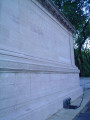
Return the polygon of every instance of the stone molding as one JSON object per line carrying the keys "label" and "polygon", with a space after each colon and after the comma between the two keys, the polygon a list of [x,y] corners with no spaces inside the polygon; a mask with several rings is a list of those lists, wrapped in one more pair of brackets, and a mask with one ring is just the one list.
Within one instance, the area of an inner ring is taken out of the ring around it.
{"label": "stone molding", "polygon": [[28,55],[24,55],[21,53],[17,53],[9,51],[3,50],[0,49],[0,72],[6,72],[4,71],[9,72],[32,72],[36,73],[34,72],[39,73],[79,73],[79,71],[76,67],[69,64],[62,63],[55,61],[51,61],[43,59],[37,58],[32,57]]}
{"label": "stone molding", "polygon": [[76,68],[59,67],[47,66],[43,65],[31,64],[27,63],[17,62],[5,60],[0,60],[0,72],[5,72],[3,71],[10,72],[26,72],[24,71],[28,72],[32,72],[36,73],[34,72],[39,73],[60,73],[58,74],[63,73],[79,73],[79,70],[75,69]]}
{"label": "stone molding", "polygon": [[47,64],[51,65],[55,66],[53,65],[58,66],[64,66],[71,67],[71,64],[67,63],[66,63],[62,61],[50,60],[52,59],[38,57],[29,55],[30,54],[23,53],[16,51],[14,51],[7,49],[0,48],[0,57],[1,61],[3,57],[3,61],[4,60],[3,56],[7,56],[7,59],[11,60],[11,56],[13,61],[14,60],[17,58],[17,62],[19,59],[24,61],[25,59],[25,62],[33,63],[33,62],[37,64],[46,64],[47,66]]}
{"label": "stone molding", "polygon": [[48,12],[52,14],[61,24],[73,34],[77,31],[75,29],[69,21],[60,11],[51,0],[33,0],[35,1],[32,0],[33,2],[38,1],[44,8],[48,10]]}

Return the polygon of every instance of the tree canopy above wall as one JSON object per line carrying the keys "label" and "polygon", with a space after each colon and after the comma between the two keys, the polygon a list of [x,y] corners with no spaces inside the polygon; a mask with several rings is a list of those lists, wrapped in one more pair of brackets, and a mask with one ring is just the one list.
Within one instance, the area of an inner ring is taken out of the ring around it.
{"label": "tree canopy above wall", "polygon": [[72,24],[76,30],[77,31],[75,35],[74,34],[74,38],[75,42],[74,40],[75,45],[74,43],[75,53],[75,62],[78,67],[80,70],[80,76],[90,76],[90,47],[88,43],[87,45],[87,41],[89,44],[90,40],[90,36],[89,38],[90,31],[89,28],[90,30],[90,26],[89,22],[90,20],[89,13],[90,1],[88,0],[52,0],[54,3],[59,9],[68,19]]}

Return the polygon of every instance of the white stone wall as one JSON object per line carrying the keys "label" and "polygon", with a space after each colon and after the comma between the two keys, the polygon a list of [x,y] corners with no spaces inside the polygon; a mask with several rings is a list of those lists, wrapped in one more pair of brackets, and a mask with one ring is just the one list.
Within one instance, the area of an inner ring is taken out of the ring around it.
{"label": "white stone wall", "polygon": [[53,114],[58,110],[62,108],[63,104],[63,99],[70,97],[74,100],[81,95],[82,92],[79,86],[79,84],[78,75],[76,74],[54,74],[45,74],[25,73],[5,73],[0,75],[0,116],[1,120],[44,120],[48,117]]}
{"label": "white stone wall", "polygon": [[46,10],[35,0],[0,0],[0,116],[1,120],[44,120],[54,113],[58,110],[62,108],[63,99],[67,97],[71,97],[73,101],[82,94],[82,90],[79,85],[79,78],[78,74],[79,72],[74,63],[73,42],[72,34],[61,24]]}
{"label": "white stone wall", "polygon": [[[68,31],[50,15],[49,14],[45,9],[44,12],[42,7],[42,11],[39,7],[41,5],[37,6],[32,2],[27,0],[26,1],[22,0],[20,0],[18,3],[18,0],[14,1],[10,0],[1,0],[1,4],[0,27],[0,40],[1,38],[0,47],[3,49],[21,53],[37,57],[51,60],[64,62],[69,64],[71,63],[70,54],[70,36]],[[63,55],[62,53],[63,50]]]}

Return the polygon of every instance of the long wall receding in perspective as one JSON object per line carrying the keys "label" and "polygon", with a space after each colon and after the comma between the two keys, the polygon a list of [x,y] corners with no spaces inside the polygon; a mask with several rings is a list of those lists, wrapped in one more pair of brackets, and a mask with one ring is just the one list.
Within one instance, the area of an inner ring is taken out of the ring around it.
{"label": "long wall receding in perspective", "polygon": [[46,119],[63,107],[63,99],[70,97],[74,100],[82,94],[82,90],[79,84],[79,71],[76,67],[74,63],[73,39],[73,34],[75,31],[71,24],[58,10],[51,1],[46,0],[42,2],[42,0],[0,0],[0,116],[1,120],[44,120]]}

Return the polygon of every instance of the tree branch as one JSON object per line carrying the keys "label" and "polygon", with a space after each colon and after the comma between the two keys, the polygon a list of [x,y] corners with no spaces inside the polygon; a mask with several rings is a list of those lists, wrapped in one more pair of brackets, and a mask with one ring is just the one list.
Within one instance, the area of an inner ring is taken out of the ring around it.
{"label": "tree branch", "polygon": [[78,6],[77,12],[80,8],[81,9],[82,6],[86,0],[83,0],[83,1],[79,7]]}
{"label": "tree branch", "polygon": [[58,2],[59,9],[61,9],[61,5],[60,0],[57,0]]}
{"label": "tree branch", "polygon": [[83,44],[84,44],[86,39],[85,30],[87,26],[89,23],[90,18],[89,20],[88,18],[88,20],[85,24],[82,31],[83,38],[84,38],[80,44],[79,49],[79,53],[81,53],[81,49]]}

